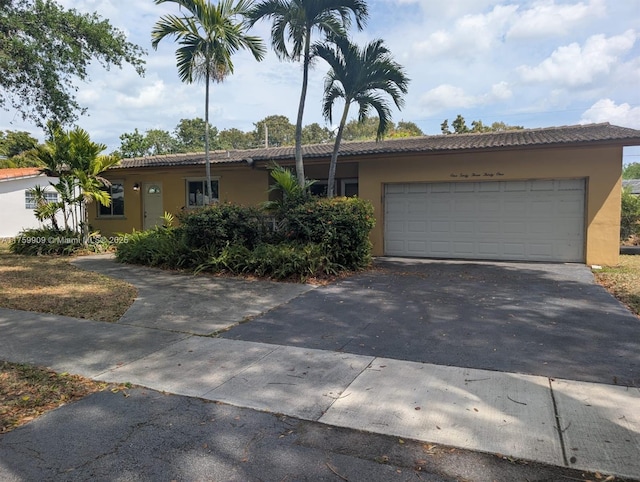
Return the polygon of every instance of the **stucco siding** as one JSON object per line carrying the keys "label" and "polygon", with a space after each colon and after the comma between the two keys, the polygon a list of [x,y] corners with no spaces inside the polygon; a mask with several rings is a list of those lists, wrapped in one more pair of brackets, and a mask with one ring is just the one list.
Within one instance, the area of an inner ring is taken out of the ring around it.
{"label": "stucco siding", "polygon": [[[144,213],[142,189],[134,190],[134,185],[138,184],[141,188],[145,184],[157,183],[162,186],[163,211],[177,214],[187,207],[186,188],[186,179],[205,179],[205,166],[190,166],[186,168],[136,169],[113,169],[104,176],[111,180],[123,182],[125,195],[125,215],[118,217],[97,217],[98,207],[93,205],[91,227],[107,235],[130,232],[143,229],[142,221]],[[247,205],[257,205],[267,199],[268,179],[268,172],[251,169],[247,165],[223,167],[213,165],[211,171],[211,177],[219,181],[219,198],[221,202],[227,201]]]}
{"label": "stucco siding", "polygon": [[430,182],[443,181],[454,182],[493,180],[568,179],[584,178],[586,182],[586,230],[585,263],[590,264],[614,264],[618,262],[619,241],[618,237],[620,218],[620,178],[622,153],[620,147],[593,147],[589,148],[537,149],[430,155],[407,155],[393,159],[370,158],[361,162],[359,168],[359,196],[370,200],[374,206],[377,223],[371,235],[374,255],[382,255],[384,251],[384,184],[389,183]]}
{"label": "stucco siding", "polygon": [[[38,228],[44,225],[36,219],[33,209],[27,209],[25,201],[25,191],[36,186],[40,186],[52,192],[54,191],[49,182],[57,182],[57,178],[42,176],[18,179],[0,181],[0,238],[7,238],[16,236],[19,232],[25,229]],[[60,227],[64,227],[64,222],[62,214],[56,217]]]}

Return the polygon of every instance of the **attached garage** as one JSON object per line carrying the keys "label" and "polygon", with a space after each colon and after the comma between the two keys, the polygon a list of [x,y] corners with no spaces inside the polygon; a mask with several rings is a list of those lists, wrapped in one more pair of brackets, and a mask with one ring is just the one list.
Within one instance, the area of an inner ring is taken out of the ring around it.
{"label": "attached garage", "polygon": [[525,180],[461,182],[407,183],[385,185],[385,255],[442,258],[576,262],[585,262],[585,179],[554,179],[549,180]]}

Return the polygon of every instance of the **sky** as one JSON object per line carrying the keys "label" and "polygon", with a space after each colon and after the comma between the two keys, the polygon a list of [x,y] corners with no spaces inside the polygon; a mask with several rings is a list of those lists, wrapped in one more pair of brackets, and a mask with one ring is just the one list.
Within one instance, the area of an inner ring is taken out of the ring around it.
{"label": "sky", "polygon": [[[364,30],[350,33],[359,46],[381,37],[397,61],[404,67],[411,81],[402,111],[393,110],[393,121],[413,121],[427,134],[440,134],[441,121],[463,115],[470,126],[472,120],[482,120],[485,125],[498,121],[530,128],[605,122],[640,130],[640,0],[448,0],[442,3],[431,0],[368,0],[370,17]],[[130,65],[105,71],[97,63],[90,68],[89,81],[78,83],[78,101],[89,110],[76,124],[90,132],[92,140],[106,144],[109,152],[120,147],[119,135],[135,130],[162,129],[172,132],[182,118],[204,117],[204,84],[183,84],[178,77],[175,58],[176,43],[170,37],[163,40],[156,51],[151,46],[151,29],[161,15],[180,12],[172,1],[156,6],[153,0],[58,0],[58,4],[84,12],[95,12],[126,33],[130,41],[147,49],[146,74],[141,79]],[[220,130],[233,127],[246,131],[254,129],[254,123],[270,115],[284,115],[295,123],[302,78],[302,64],[278,61],[268,42],[270,24],[264,20],[251,31],[265,39],[269,51],[264,61],[256,62],[248,52],[238,52],[234,58],[235,72],[222,83],[211,85],[210,122]],[[328,68],[321,60],[313,65],[303,124],[329,125],[321,115],[323,80]],[[0,130],[27,130],[42,141],[43,131],[23,121],[15,111],[0,111]],[[640,148],[625,149],[625,162],[640,162]],[[333,118],[339,118],[340,105]]]}

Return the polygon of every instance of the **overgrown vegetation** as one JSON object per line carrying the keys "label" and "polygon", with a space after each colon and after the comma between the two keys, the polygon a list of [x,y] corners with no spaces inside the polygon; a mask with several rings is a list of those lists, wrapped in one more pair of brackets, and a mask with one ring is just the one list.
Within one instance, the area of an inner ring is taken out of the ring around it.
{"label": "overgrown vegetation", "polygon": [[640,256],[636,255],[621,255],[619,261],[618,265],[605,267],[594,272],[597,280],[602,285],[619,300],[628,306],[636,315],[640,316]]}
{"label": "overgrown vegetation", "polygon": [[312,197],[298,185],[293,174],[278,168],[272,174],[282,192],[282,199],[268,203],[264,209],[221,203],[179,215],[180,226],[174,227],[169,223],[153,229],[128,235],[128,242],[118,245],[116,255],[119,261],[160,267],[189,269],[197,272],[229,273],[236,275],[250,275],[281,280],[304,280],[335,275],[342,272],[363,269],[371,263],[371,247],[368,236],[375,223],[372,206],[369,202],[356,198],[321,199]]}
{"label": "overgrown vegetation", "polygon": [[621,241],[626,242],[632,237],[640,235],[640,196],[631,194],[630,189],[623,189],[622,193],[621,208],[621,220],[620,237]]}

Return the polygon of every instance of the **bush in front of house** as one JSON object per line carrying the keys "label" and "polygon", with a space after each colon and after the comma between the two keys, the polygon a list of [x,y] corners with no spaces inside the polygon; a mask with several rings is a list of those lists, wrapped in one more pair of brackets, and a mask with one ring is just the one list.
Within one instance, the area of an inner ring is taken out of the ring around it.
{"label": "bush in front of house", "polygon": [[136,264],[173,269],[186,267],[190,265],[190,251],[184,243],[181,228],[175,228],[166,224],[143,231],[135,231],[130,234],[121,234],[117,236],[124,241],[117,244],[115,254],[117,260],[124,263]]}
{"label": "bush in front of house", "polygon": [[30,255],[71,255],[78,251],[85,249],[81,235],[77,232],[72,230],[56,229],[48,227],[41,228],[27,229],[22,231],[14,238],[10,242],[9,249],[13,254]]}
{"label": "bush in front of house", "polygon": [[631,194],[630,189],[623,189],[622,193],[621,208],[621,222],[620,237],[623,242],[635,235],[640,235],[640,196]]}
{"label": "bush in front of house", "polygon": [[[259,209],[224,203],[180,214],[180,227],[160,227],[128,235],[127,242],[117,245],[116,258],[123,262],[173,268],[185,268],[216,273],[223,272],[239,275],[251,275],[281,280],[300,280],[337,274],[342,271],[361,269],[369,265],[371,258],[371,245],[367,236],[374,225],[373,209],[370,203],[356,198],[336,198],[332,199],[314,199],[280,213],[280,218],[274,223]],[[274,233],[273,226],[279,227]]]}
{"label": "bush in front of house", "polygon": [[251,249],[267,240],[269,236],[265,214],[260,209],[229,203],[219,203],[214,205],[192,211],[183,212],[178,216],[181,224],[181,229],[185,245],[195,253],[194,258],[216,256],[228,245],[240,245]]}
{"label": "bush in front of house", "polygon": [[373,207],[370,202],[356,197],[337,197],[331,199],[317,198],[300,205],[294,207],[288,211],[284,224],[287,237],[300,243],[316,243],[322,246],[325,254],[332,263],[346,270],[357,270],[367,267],[371,262],[371,244],[369,240],[369,234],[375,225]]}

